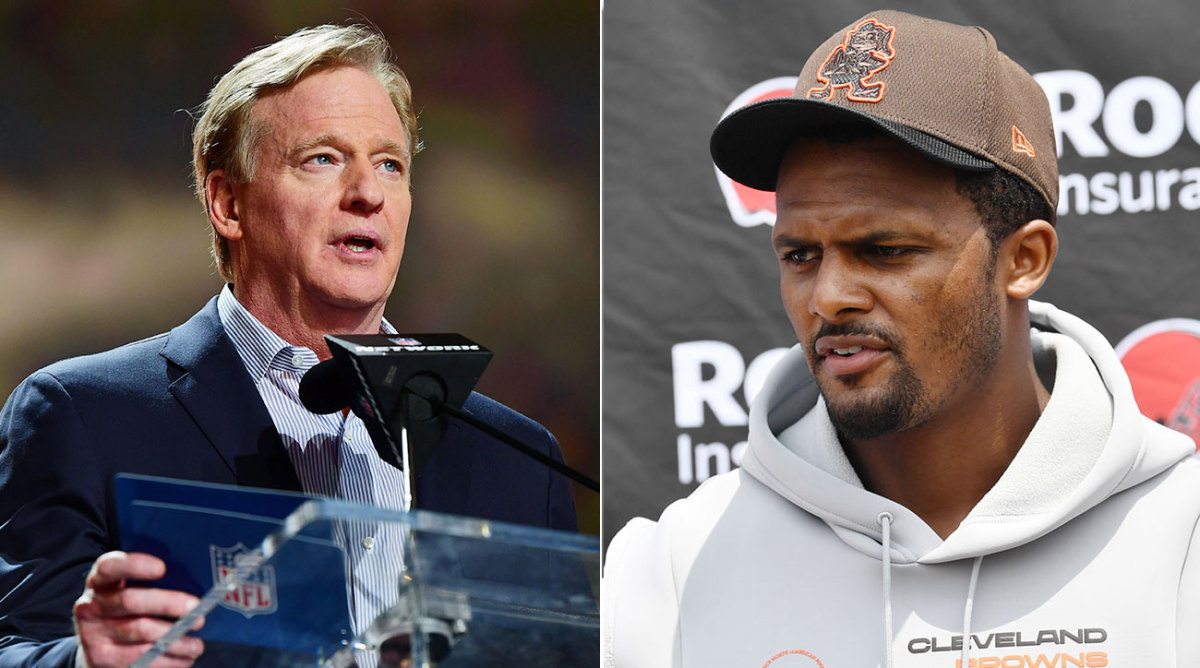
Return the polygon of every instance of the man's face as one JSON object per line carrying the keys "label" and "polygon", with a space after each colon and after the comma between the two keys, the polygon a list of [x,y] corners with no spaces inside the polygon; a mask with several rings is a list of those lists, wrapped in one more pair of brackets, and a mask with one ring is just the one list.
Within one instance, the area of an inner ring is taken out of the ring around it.
{"label": "man's face", "polygon": [[864,440],[921,426],[947,411],[965,410],[997,361],[1003,342],[1000,287],[995,285],[992,248],[972,202],[956,192],[954,173],[883,137],[842,144],[802,141],[790,150],[781,166],[777,188],[777,219],[772,240],[780,262],[782,300],[836,426],[845,438]]}
{"label": "man's face", "polygon": [[310,73],[290,88],[263,96],[254,107],[251,121],[260,128],[254,173],[250,183],[234,185],[242,238],[232,241],[239,296],[246,293],[253,300],[267,300],[284,309],[382,307],[393,287],[402,256],[411,207],[409,137],[383,86],[367,72],[349,66]]}

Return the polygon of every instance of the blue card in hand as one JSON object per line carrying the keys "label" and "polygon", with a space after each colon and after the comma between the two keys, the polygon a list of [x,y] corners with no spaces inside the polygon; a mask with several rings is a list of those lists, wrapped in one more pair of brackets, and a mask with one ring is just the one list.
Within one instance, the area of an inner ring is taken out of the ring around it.
{"label": "blue card in hand", "polygon": [[[152,554],[166,561],[166,577],[145,585],[188,592],[200,597],[235,570],[295,509],[313,497],[295,493],[121,474],[115,479],[122,550]],[[207,640],[329,656],[352,637],[348,610],[345,556],[334,540],[328,523],[318,523],[286,542],[265,564],[233,590],[224,594],[196,634]]]}

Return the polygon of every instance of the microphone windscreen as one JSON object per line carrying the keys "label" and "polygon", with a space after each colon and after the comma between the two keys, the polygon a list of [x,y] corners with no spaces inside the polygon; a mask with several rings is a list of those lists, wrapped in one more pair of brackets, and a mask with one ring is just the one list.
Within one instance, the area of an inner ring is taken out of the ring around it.
{"label": "microphone windscreen", "polygon": [[315,365],[300,379],[299,396],[302,403],[309,411],[318,414],[326,414],[338,412],[350,405],[354,398],[356,392],[350,370],[345,368],[335,359],[331,358]]}

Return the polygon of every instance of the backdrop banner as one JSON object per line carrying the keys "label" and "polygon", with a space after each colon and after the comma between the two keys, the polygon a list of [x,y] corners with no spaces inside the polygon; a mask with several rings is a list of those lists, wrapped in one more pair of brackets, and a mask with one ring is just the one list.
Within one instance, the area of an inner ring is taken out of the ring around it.
{"label": "backdrop banner", "polygon": [[[778,356],[796,341],[780,304],[777,265],[769,243],[774,216],[774,195],[736,186],[714,168],[708,150],[709,135],[721,116],[753,100],[789,95],[806,57],[830,35],[879,6],[862,1],[609,0],[603,10],[603,523],[605,542],[633,516],[657,517],[666,505],[708,478],[737,466],[745,445],[748,403]],[[956,23],[982,26],[993,34],[1001,50],[1034,74],[1046,93],[1054,116],[1060,168],[1059,256],[1049,281],[1036,296],[1092,322],[1122,353],[1143,412],[1181,431],[1200,436],[1200,198],[1200,67],[1194,54],[1200,4],[1165,1],[1072,0],[969,3],[928,0],[897,3],[894,8]]]}

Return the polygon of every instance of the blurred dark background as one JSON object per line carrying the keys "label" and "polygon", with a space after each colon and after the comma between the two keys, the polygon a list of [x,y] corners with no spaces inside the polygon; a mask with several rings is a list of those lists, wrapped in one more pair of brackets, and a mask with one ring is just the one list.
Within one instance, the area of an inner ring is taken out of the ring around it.
{"label": "blurred dark background", "polygon": [[[454,0],[143,2],[128,0],[0,2],[0,283],[0,399],[33,370],[58,359],[102,350],[167,330],[185,320],[222,287],[209,255],[209,225],[190,187],[190,114],[218,78],[249,51],[301,27],[322,23],[370,22],[387,36],[413,86],[425,149],[414,162],[414,208],[404,260],[387,315],[400,332],[455,331],[491,348],[496,354],[478,389],[545,424],[558,436],[569,464],[599,478],[599,7],[587,0]],[[599,534],[599,497],[575,485],[581,530]]]}

